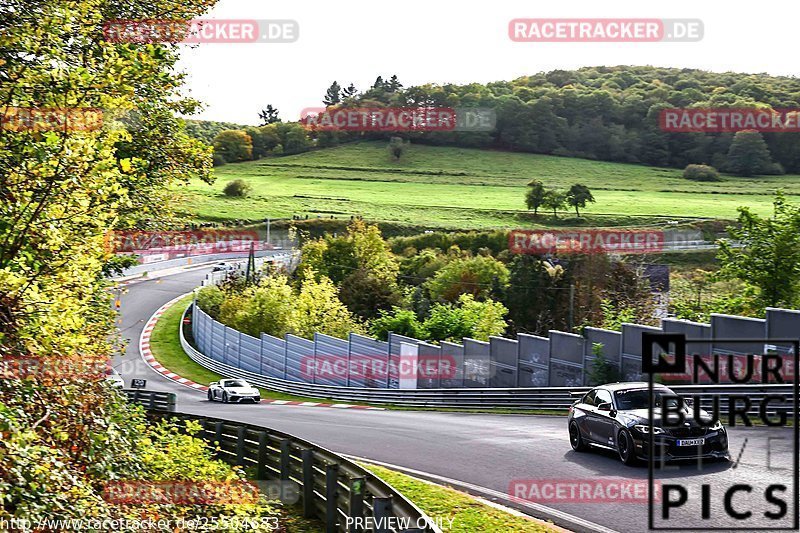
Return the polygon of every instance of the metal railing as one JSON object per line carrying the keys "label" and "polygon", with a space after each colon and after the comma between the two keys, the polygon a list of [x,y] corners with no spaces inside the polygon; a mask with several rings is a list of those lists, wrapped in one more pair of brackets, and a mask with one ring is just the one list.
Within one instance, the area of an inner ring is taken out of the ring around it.
{"label": "metal railing", "polygon": [[[591,387],[496,388],[428,389],[394,389],[347,387],[305,383],[274,378],[251,372],[211,359],[194,348],[188,341],[181,326],[180,341],[183,349],[192,360],[204,367],[225,376],[245,379],[254,385],[275,391],[299,396],[329,399],[340,401],[418,407],[473,408],[499,408],[519,410],[536,410],[556,413],[566,411],[576,399],[572,394],[589,391]],[[682,395],[702,394],[701,407],[710,408],[712,404],[712,397],[735,394],[747,395],[753,403],[747,411],[750,415],[757,414],[761,401],[768,395],[778,395],[789,405],[796,406],[791,385],[771,384],[756,385],[674,385],[669,388]],[[720,413],[727,414],[728,406],[726,401],[720,401]],[[776,403],[771,409],[778,407]]]}
{"label": "metal railing", "polygon": [[257,480],[272,480],[296,484],[304,518],[316,518],[324,522],[326,533],[352,533],[370,531],[377,533],[442,533],[435,523],[413,503],[390,485],[360,465],[329,450],[300,438],[261,426],[202,416],[180,413],[171,414],[175,404],[175,394],[134,389],[124,391],[132,401],[142,404],[157,418],[174,418],[199,422],[202,428],[198,436],[215,447],[219,458],[227,462],[253,471]]}
{"label": "metal railing", "polygon": [[129,401],[139,404],[152,411],[159,411],[174,412],[176,404],[176,395],[173,393],[147,390],[143,389],[124,389],[122,392],[126,395]]}

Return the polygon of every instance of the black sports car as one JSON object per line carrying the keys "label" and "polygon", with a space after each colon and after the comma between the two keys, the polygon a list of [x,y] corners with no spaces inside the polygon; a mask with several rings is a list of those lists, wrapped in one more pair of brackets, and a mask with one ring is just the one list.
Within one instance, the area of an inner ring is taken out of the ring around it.
{"label": "black sports car", "polygon": [[[609,384],[597,387],[585,394],[570,407],[568,422],[570,440],[573,450],[584,451],[591,445],[616,450],[624,464],[632,464],[638,459],[646,459],[649,454],[649,398],[648,383],[643,382]],[[656,384],[654,388],[653,425],[654,457],[659,460],[672,460],[706,458],[728,459],[728,440],[726,430],[719,421],[709,425],[711,418],[704,410],[699,413],[701,421],[708,423],[703,425],[693,418],[694,411],[669,388]],[[686,419],[678,428],[671,423],[666,427],[662,424],[661,409],[663,401],[674,402],[670,407],[680,409]]]}

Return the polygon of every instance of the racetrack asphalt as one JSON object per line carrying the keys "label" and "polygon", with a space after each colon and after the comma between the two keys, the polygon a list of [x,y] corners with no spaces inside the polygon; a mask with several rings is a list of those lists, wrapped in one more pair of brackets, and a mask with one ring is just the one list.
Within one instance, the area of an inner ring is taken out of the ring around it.
{"label": "racetrack asphalt", "polygon": [[[264,425],[315,442],[334,451],[417,470],[507,494],[515,480],[537,480],[536,485],[522,484],[527,494],[538,488],[541,495],[557,496],[539,503],[619,532],[639,532],[648,530],[648,502],[602,498],[599,492],[571,498],[570,484],[589,482],[596,492],[598,484],[606,486],[605,496],[615,495],[620,479],[647,483],[648,466],[624,466],[614,452],[598,450],[579,454],[570,448],[565,417],[404,411],[375,411],[320,409],[315,407],[210,403],[204,394],[168,380],[143,363],[139,351],[139,339],[143,326],[156,309],[172,299],[199,286],[210,267],[196,267],[155,279],[131,280],[127,293],[121,296],[120,331],[128,342],[125,354],[113,360],[128,386],[131,378],[146,378],[148,389],[177,393],[177,411]],[[793,480],[794,431],[789,428],[729,428],[731,462],[671,465],[655,469],[655,477],[663,483],[684,485],[688,490],[688,503],[672,512],[668,521],[661,520],[661,500],[655,502],[656,527],[679,527],[691,532],[703,528],[756,530],[765,526],[791,526],[792,513],[797,511]],[[764,490],[771,484],[785,484],[787,491],[773,493],[788,504],[788,516],[781,520],[767,520],[762,513],[779,509],[765,499]],[[741,520],[730,518],[724,510],[724,493],[733,484],[750,484],[753,492],[737,491],[730,500],[735,511],[752,511],[752,518]],[[701,518],[701,484],[710,485],[710,519]],[[544,480],[560,481],[561,494],[550,494]]]}

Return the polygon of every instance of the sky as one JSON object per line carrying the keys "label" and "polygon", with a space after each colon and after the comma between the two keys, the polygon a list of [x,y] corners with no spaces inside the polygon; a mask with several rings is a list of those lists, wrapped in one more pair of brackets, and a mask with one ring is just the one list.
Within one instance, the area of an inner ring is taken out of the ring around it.
{"label": "sky", "polygon": [[[359,0],[278,2],[263,0],[222,0],[203,18],[264,20],[291,19],[299,24],[299,38],[294,43],[204,43],[192,46],[183,45],[179,68],[188,74],[185,93],[203,102],[206,108],[193,118],[258,125],[258,112],[268,104],[278,108],[284,121],[297,119],[304,108],[319,107],[326,89],[336,79],[343,87],[352,82],[360,91],[368,88],[379,74],[386,78],[396,74],[403,85],[485,82],[507,80],[555,69],[573,69],[585,66],[644,65],[795,76],[800,74],[800,63],[795,60],[800,3],[791,0],[729,1],[672,0],[668,2],[610,0],[605,2],[577,0],[551,2],[506,0],[474,3],[445,0],[408,0],[389,2]],[[705,29],[700,42],[616,43],[555,43],[513,42],[508,35],[509,21],[518,18],[620,18],[701,19]]]}

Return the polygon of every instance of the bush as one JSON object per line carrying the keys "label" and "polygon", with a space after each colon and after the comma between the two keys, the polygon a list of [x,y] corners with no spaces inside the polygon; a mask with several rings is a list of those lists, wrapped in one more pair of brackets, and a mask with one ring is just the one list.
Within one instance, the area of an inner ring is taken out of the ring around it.
{"label": "bush", "polygon": [[704,182],[715,182],[722,181],[718,171],[713,166],[703,165],[691,164],[686,166],[683,173],[683,177],[690,180]]}
{"label": "bush", "polygon": [[218,153],[214,153],[213,158],[213,166],[216,167],[221,166],[226,164],[226,160],[225,159],[222,155]]}
{"label": "bush", "polygon": [[228,183],[225,187],[223,191],[226,196],[233,197],[244,197],[248,196],[252,189],[250,185],[245,181],[241,179],[237,179]]}

